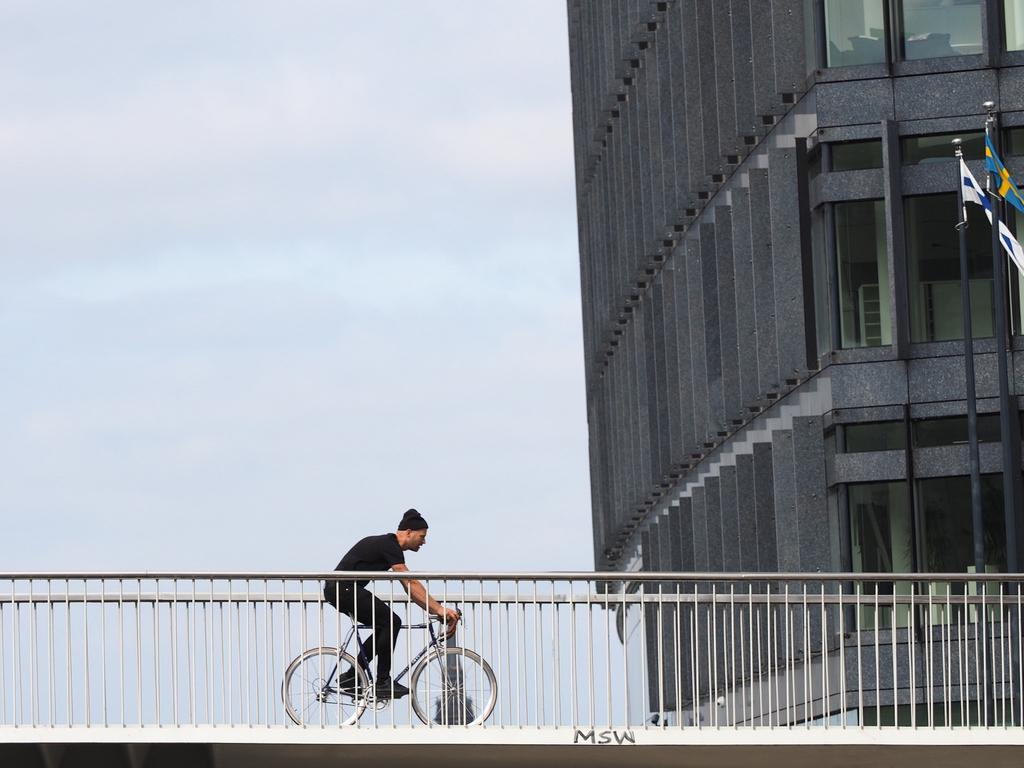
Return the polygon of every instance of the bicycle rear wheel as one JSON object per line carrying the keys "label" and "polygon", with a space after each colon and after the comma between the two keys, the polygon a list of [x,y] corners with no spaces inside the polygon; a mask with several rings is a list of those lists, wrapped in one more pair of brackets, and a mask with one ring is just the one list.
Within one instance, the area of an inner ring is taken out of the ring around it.
{"label": "bicycle rear wheel", "polygon": [[495,676],[487,662],[475,651],[454,647],[447,647],[436,653],[430,653],[418,664],[411,677],[411,692],[413,709],[422,722],[443,725],[474,725],[482,723],[492,714],[497,698],[497,685]]}
{"label": "bicycle rear wheel", "polygon": [[[290,663],[285,673],[282,685],[282,695],[289,718],[297,725],[316,727],[334,727],[352,724],[361,716],[367,705],[368,678],[352,656],[333,647],[320,647],[305,651]],[[341,675],[354,669],[356,685],[341,690],[338,683]]]}

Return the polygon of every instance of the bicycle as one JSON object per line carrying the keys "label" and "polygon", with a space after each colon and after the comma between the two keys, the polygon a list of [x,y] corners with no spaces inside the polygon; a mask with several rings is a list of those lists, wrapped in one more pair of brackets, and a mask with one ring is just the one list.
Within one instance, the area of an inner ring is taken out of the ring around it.
{"label": "bicycle", "polygon": [[[391,699],[376,697],[372,674],[358,634],[360,630],[373,630],[372,625],[353,625],[340,647],[321,647],[308,649],[292,660],[286,669],[282,685],[282,696],[289,718],[297,725],[311,724],[337,726],[351,725],[359,719],[370,704],[382,709]],[[435,631],[434,623],[442,620],[432,617],[427,623],[410,625],[404,629],[428,629],[430,637],[427,643],[393,679],[399,682],[415,664],[409,685],[413,711],[424,724],[459,725],[476,725],[482,723],[492,714],[497,698],[497,682],[491,667],[478,653],[464,648],[447,646],[447,635]],[[337,683],[340,669],[355,669],[355,686],[342,689]],[[357,641],[358,659],[346,651],[354,635]],[[436,677],[430,670],[437,669]]]}

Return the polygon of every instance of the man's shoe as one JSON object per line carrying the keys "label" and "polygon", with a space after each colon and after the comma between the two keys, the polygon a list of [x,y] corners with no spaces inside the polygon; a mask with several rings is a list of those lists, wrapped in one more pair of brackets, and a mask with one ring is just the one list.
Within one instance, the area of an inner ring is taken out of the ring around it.
{"label": "man's shoe", "polygon": [[388,678],[377,680],[375,687],[375,697],[379,699],[391,698],[392,699],[398,699],[408,695],[409,689],[405,686]]}

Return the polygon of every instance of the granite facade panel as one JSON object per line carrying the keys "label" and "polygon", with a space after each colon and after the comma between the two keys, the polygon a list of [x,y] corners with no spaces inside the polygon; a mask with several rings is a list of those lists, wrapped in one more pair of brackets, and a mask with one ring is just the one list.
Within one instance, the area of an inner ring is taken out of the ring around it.
{"label": "granite facade panel", "polygon": [[838,483],[850,483],[897,479],[906,477],[907,471],[905,451],[901,450],[838,454],[834,457],[834,481]]}
{"label": "granite facade panel", "polygon": [[673,137],[673,152],[677,163],[672,170],[675,187],[673,212],[679,217],[690,202],[689,182],[690,178],[689,168],[690,164],[688,137],[691,131],[691,122],[688,110],[688,87],[686,79],[687,74],[683,44],[683,10],[680,4],[669,4],[665,17],[665,37],[669,53]]}
{"label": "granite facade panel", "polygon": [[772,24],[771,3],[764,0],[751,0],[748,6],[751,19],[751,29],[755,31],[752,37],[751,55],[752,61],[755,112],[760,116],[775,114],[781,107],[781,102],[775,89],[774,48],[772,33]]}
{"label": "granite facade panel", "polygon": [[657,521],[654,521],[650,527],[642,531],[640,535],[641,549],[643,555],[642,570],[648,572],[659,571],[659,549],[652,546],[652,541],[657,535]]}
{"label": "granite facade panel", "polygon": [[828,571],[831,560],[830,538],[822,534],[829,529],[823,435],[824,427],[822,416],[809,417],[796,417],[793,421],[793,448],[795,465],[797,529],[799,540],[799,571]]}
{"label": "granite facade panel", "polygon": [[[920,165],[905,166],[902,171],[902,184],[904,196],[932,194],[946,192],[954,192],[956,188],[958,170],[954,165],[952,169],[946,164]],[[978,180],[983,179],[983,171],[979,169],[971,169]]]}
{"label": "granite facade panel", "polygon": [[737,504],[737,520],[740,569],[747,572],[758,571],[759,565],[756,507],[755,500],[756,496],[754,455],[745,453],[736,457],[735,477]]}
{"label": "granite facade panel", "polygon": [[720,470],[719,484],[720,496],[721,537],[722,559],[722,570],[728,572],[737,572],[742,570],[739,512],[739,504],[737,470],[736,466],[723,466]]}
{"label": "granite facade panel", "polygon": [[669,227],[677,221],[680,213],[678,189],[678,159],[676,155],[676,141],[675,132],[679,130],[686,131],[683,127],[677,127],[674,111],[675,105],[673,78],[673,67],[671,59],[671,27],[667,16],[659,26],[654,50],[653,65],[656,69],[658,89],[657,98],[658,137],[660,150],[655,154],[655,161],[660,163],[660,167],[657,171],[661,184],[663,199],[662,221],[665,228]]}
{"label": "granite facade panel", "polygon": [[994,70],[977,70],[894,78],[895,119],[904,120],[978,114],[982,101],[998,98],[997,78]]}
{"label": "granite facade panel", "polygon": [[696,0],[697,49],[700,86],[700,101],[702,109],[702,124],[704,132],[704,163],[703,172],[704,176],[724,173],[724,167],[719,148],[719,102],[722,96],[718,89],[714,31],[714,5],[712,0]]}
{"label": "granite facade panel", "polygon": [[756,310],[755,305],[755,269],[751,236],[752,229],[749,191],[741,187],[734,190],[732,197],[732,212],[733,234],[731,238],[735,279],[736,320],[738,339],[737,349],[739,400],[741,409],[755,401],[759,394],[759,377]]}
{"label": "granite facade panel", "polygon": [[720,344],[723,415],[722,422],[735,418],[742,412],[743,403],[740,396],[740,376],[738,327],[737,316],[735,267],[733,259],[731,208],[719,205],[715,211],[715,250],[718,263],[717,269],[718,283],[717,289],[720,330]]}
{"label": "granite facade panel", "polygon": [[607,447],[607,472],[609,477],[611,514],[617,522],[622,514],[623,507],[622,478],[623,467],[620,458],[620,434],[618,429],[619,411],[615,400],[617,395],[615,375],[615,367],[614,363],[606,373],[603,391],[602,406],[604,441]]}
{"label": "granite facade panel", "polygon": [[706,487],[698,487],[693,490],[691,498],[692,521],[692,536],[694,559],[694,570],[705,573],[709,568],[708,525],[708,506],[706,500]]}
{"label": "granite facade panel", "polygon": [[815,87],[817,114],[819,128],[824,127],[858,124],[878,123],[886,119],[895,119],[895,111],[892,81],[886,79],[860,80],[819,84]]}
{"label": "granite facade panel", "polygon": [[709,435],[720,429],[724,421],[719,285],[718,274],[718,257],[715,238],[716,225],[702,224],[699,231],[702,274],[703,328],[704,332],[702,341],[705,351],[707,386],[708,415],[706,428]]}
{"label": "granite facade panel", "polygon": [[618,407],[622,413],[621,418],[620,454],[619,461],[622,467],[623,482],[622,486],[624,511],[624,518],[628,513],[628,509],[635,506],[640,488],[639,477],[642,460],[637,432],[638,418],[638,408],[635,383],[635,370],[630,363],[627,347],[619,356],[621,360],[619,367],[619,402]]}
{"label": "granite facade panel", "polygon": [[776,524],[774,474],[772,445],[768,443],[756,443],[753,449],[754,486],[755,490],[753,498],[757,537],[757,570],[766,572],[777,571],[779,561],[776,540]]}
{"label": "granite facade panel", "polygon": [[663,220],[657,216],[658,207],[654,192],[654,174],[652,154],[654,147],[651,132],[651,121],[652,100],[644,95],[650,89],[656,87],[656,83],[651,84],[653,74],[644,57],[641,67],[636,72],[638,97],[636,101],[637,160],[640,209],[642,220],[642,239],[636,252],[641,261],[648,251],[647,245],[656,240],[664,224]]}
{"label": "granite facade panel", "polygon": [[693,572],[696,568],[696,556],[693,533],[693,500],[689,497],[680,497],[677,502],[677,506],[679,518],[680,544],[680,569],[685,572]]}
{"label": "granite facade panel", "polygon": [[780,383],[776,317],[775,283],[770,216],[765,214],[770,208],[770,191],[767,171],[758,169],[750,171],[750,195],[751,209],[759,211],[760,215],[751,217],[751,242],[754,271],[754,302],[756,322],[756,339],[758,366],[758,393],[762,394],[776,389]]}
{"label": "granite facade panel", "polygon": [[668,383],[668,377],[665,326],[662,321],[664,316],[663,295],[663,284],[660,274],[649,292],[649,306],[645,316],[648,337],[653,359],[652,363],[654,372],[653,380],[655,384],[650,396],[656,404],[656,420],[657,428],[654,435],[658,448],[655,474],[660,477],[667,473],[671,460],[672,450],[671,445],[672,427],[670,409],[670,389]]}
{"label": "granite facade panel", "polygon": [[646,111],[649,151],[648,162],[652,207],[652,241],[656,242],[659,238],[663,237],[670,220],[667,213],[664,175],[666,168],[663,156],[666,150],[662,134],[663,124],[661,115],[662,103],[660,96],[662,92],[661,77],[662,66],[659,54],[664,47],[655,46],[647,52],[644,70],[647,89],[644,99]]}
{"label": "granite facade panel", "polygon": [[[943,401],[952,399],[963,400],[966,395],[966,378],[964,360],[962,356],[911,360],[908,364],[908,372],[910,399],[915,402]],[[998,395],[997,362],[994,355],[975,355],[975,384],[977,397],[993,397]]]}
{"label": "granite facade panel", "polygon": [[637,317],[627,327],[629,341],[627,363],[632,374],[630,378],[634,437],[634,447],[640,460],[635,469],[635,486],[634,497],[638,500],[642,498],[650,485],[652,457],[650,434],[651,430],[647,378],[648,371],[645,362],[645,348],[642,317]]}
{"label": "granite facade panel", "polygon": [[1003,111],[1024,110],[1024,67],[1006,67],[998,71],[998,96],[989,97],[994,99],[998,98],[998,108]]}
{"label": "granite facade panel", "polygon": [[797,198],[797,186],[795,149],[773,150],[770,154],[770,205],[772,254],[774,281],[776,340],[779,358],[780,379],[792,378],[796,373],[806,369],[804,314],[800,230],[799,216],[793,211],[792,201]]}
{"label": "granite facade panel", "polygon": [[673,294],[674,325],[676,329],[678,386],[676,393],[680,400],[681,412],[681,441],[683,454],[689,451],[696,441],[696,405],[695,401],[692,366],[689,298],[689,290],[687,278],[687,257],[685,243],[677,248],[663,272],[673,285]]}
{"label": "granite facade panel", "polygon": [[721,572],[723,568],[722,521],[720,479],[716,477],[707,477],[705,481],[705,512],[708,570],[712,572]]}
{"label": "granite facade panel", "polygon": [[631,220],[627,185],[628,179],[624,174],[624,153],[622,147],[622,131],[618,130],[608,136],[608,177],[607,182],[610,195],[610,209],[613,214],[610,229],[609,247],[615,264],[615,287],[612,294],[612,312],[616,311],[621,301],[618,295],[621,291],[621,286],[629,280],[627,256],[631,237],[630,230]]}
{"label": "granite facade panel", "polygon": [[667,572],[673,571],[677,569],[676,561],[674,559],[678,554],[678,550],[673,548],[673,542],[678,542],[678,538],[675,531],[673,531],[671,522],[667,513],[663,512],[658,515],[659,527],[658,545],[660,549],[660,566],[662,571]]}
{"label": "granite facade panel", "polygon": [[[841,171],[825,173],[820,178],[820,186],[821,190],[817,202],[824,202],[866,199],[882,199],[884,195],[884,181],[882,171],[877,169]],[[910,166],[904,172],[909,172],[916,167]],[[956,183],[954,178],[951,183]]]}
{"label": "granite facade panel", "polygon": [[726,0],[719,0],[711,5],[712,15],[714,61],[714,75],[716,84],[717,106],[718,159],[720,165],[727,156],[740,154],[742,147],[736,129],[736,116],[735,76],[733,69],[733,47],[730,3]]}
{"label": "granite facade panel", "polygon": [[798,517],[796,503],[796,469],[792,430],[780,430],[772,434],[772,451],[776,540],[778,557],[778,570],[791,572],[800,570]]}
{"label": "granite facade panel", "polygon": [[666,390],[665,394],[668,413],[670,457],[670,464],[676,464],[681,460],[686,442],[686,423],[684,419],[683,402],[680,379],[679,342],[678,325],[676,321],[674,270],[666,267],[657,275],[661,289],[662,305],[662,313],[658,319],[663,325],[665,342]]}
{"label": "granite facade panel", "polygon": [[670,554],[670,564],[672,570],[678,572],[683,570],[683,562],[681,542],[682,536],[682,527],[681,512],[678,505],[670,505],[666,513],[666,518],[668,527],[666,533]]}
{"label": "granite facade panel", "polygon": [[[915,449],[913,453],[914,472],[916,478],[926,478],[970,474],[969,455],[968,445],[952,445]],[[979,447],[979,464],[981,474],[1002,473],[1002,448],[1000,443],[981,443]]]}
{"label": "granite facade panel", "polygon": [[753,59],[750,53],[752,49],[751,8],[751,0],[730,0],[730,15],[733,44],[731,51],[733,63],[735,107],[735,132],[738,137],[753,137],[758,134],[759,128],[754,100],[753,83]]}
{"label": "granite facade panel", "polygon": [[642,256],[645,237],[643,218],[644,210],[644,201],[641,196],[641,171],[639,167],[639,140],[638,119],[639,99],[627,100],[623,108],[621,122],[622,134],[620,141],[623,148],[623,170],[625,181],[625,190],[627,194],[628,236],[624,253],[628,259],[631,273]]}
{"label": "granite facade panel", "polygon": [[832,365],[828,370],[831,382],[833,400],[847,407],[881,406],[885,405],[902,404],[907,401],[907,367],[905,361],[887,361],[883,362],[848,365]]}
{"label": "granite facade panel", "polygon": [[707,130],[704,125],[704,108],[702,102],[701,79],[701,63],[700,59],[698,25],[694,21],[697,17],[698,0],[680,0],[679,6],[686,9],[682,26],[683,42],[682,46],[685,75],[685,111],[688,122],[687,136],[688,156],[688,185],[687,192],[688,204],[692,204],[699,190],[705,189],[707,184],[704,167],[705,151],[704,143]]}
{"label": "granite facade panel", "polygon": [[694,239],[687,239],[686,244],[686,266],[688,291],[687,304],[689,312],[690,354],[692,373],[692,397],[694,405],[694,432],[697,441],[703,441],[708,433],[709,408],[709,396],[707,356],[708,352],[705,342],[705,321],[704,314],[701,243]]}
{"label": "granite facade panel", "polygon": [[643,318],[643,324],[635,323],[639,333],[642,328],[642,338],[638,340],[642,345],[639,350],[643,363],[644,396],[647,406],[646,441],[650,458],[647,473],[647,487],[656,485],[665,471],[664,456],[665,451],[662,445],[662,422],[659,401],[659,391],[665,392],[659,381],[657,359],[657,342],[654,336],[654,324],[653,301],[646,301],[640,307]]}
{"label": "granite facade panel", "polygon": [[780,94],[787,93],[795,94],[803,91],[806,78],[804,31],[804,20],[805,4],[804,0],[771,0],[775,82],[775,91]]}

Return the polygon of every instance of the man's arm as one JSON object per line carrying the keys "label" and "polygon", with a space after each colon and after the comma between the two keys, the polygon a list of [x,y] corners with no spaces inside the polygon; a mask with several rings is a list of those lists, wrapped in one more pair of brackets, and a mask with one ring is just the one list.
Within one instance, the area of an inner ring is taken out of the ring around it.
{"label": "man's arm", "polygon": [[[453,631],[459,619],[459,613],[454,609],[445,607],[430,596],[421,582],[415,579],[401,579],[400,582],[414,602],[429,613],[445,620],[448,627],[449,633]],[[409,572],[408,567],[404,564],[395,564],[390,570],[397,572]]]}

